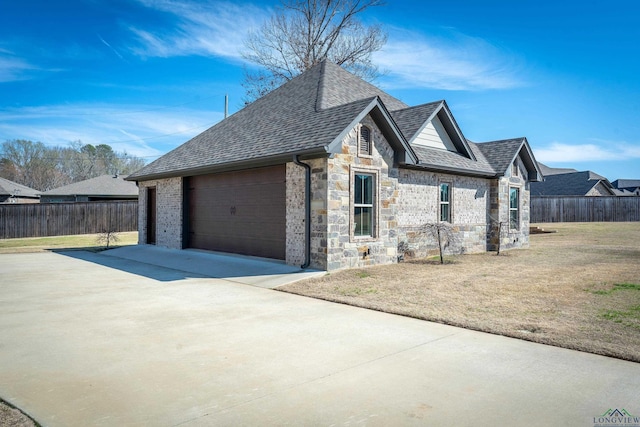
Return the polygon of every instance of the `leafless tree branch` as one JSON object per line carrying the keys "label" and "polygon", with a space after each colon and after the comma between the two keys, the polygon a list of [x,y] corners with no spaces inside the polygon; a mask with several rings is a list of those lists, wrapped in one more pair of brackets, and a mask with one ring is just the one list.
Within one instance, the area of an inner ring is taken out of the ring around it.
{"label": "leafless tree branch", "polygon": [[357,17],[367,10],[383,4],[383,0],[282,0],[281,5],[270,19],[259,30],[250,33],[245,43],[244,58],[253,63],[264,71],[254,72],[245,71],[245,81],[243,85],[247,92],[247,100],[251,101],[267,93],[292,78],[326,59],[331,61],[367,80],[373,80],[378,74],[378,69],[372,61],[371,55],[386,43],[387,37],[380,25],[365,26]]}

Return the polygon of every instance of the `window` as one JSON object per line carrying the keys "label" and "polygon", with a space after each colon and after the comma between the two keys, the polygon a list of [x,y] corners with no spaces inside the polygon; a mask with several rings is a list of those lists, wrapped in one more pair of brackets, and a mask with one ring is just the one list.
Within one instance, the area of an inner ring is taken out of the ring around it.
{"label": "window", "polygon": [[371,131],[367,126],[362,126],[360,130],[359,145],[359,155],[369,156],[372,155],[372,144]]}
{"label": "window", "polygon": [[354,237],[373,237],[374,211],[374,175],[356,173],[354,177],[354,186],[353,190],[354,198]]}
{"label": "window", "polygon": [[514,177],[516,177],[519,175],[519,171],[518,167],[517,160],[512,164],[512,171],[511,175]]}
{"label": "window", "polygon": [[511,229],[519,229],[519,188],[510,188],[509,207],[509,217],[510,221],[509,221]]}
{"label": "window", "polygon": [[440,186],[439,198],[440,214],[439,221],[444,222],[451,222],[451,185],[448,183],[441,183]]}

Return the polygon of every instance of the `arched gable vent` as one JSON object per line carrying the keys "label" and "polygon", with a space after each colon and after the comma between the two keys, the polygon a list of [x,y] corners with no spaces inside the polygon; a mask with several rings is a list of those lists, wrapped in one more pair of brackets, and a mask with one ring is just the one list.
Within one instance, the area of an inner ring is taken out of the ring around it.
{"label": "arched gable vent", "polygon": [[362,126],[360,130],[359,147],[359,154],[368,156],[372,155],[372,137],[370,128],[366,126]]}

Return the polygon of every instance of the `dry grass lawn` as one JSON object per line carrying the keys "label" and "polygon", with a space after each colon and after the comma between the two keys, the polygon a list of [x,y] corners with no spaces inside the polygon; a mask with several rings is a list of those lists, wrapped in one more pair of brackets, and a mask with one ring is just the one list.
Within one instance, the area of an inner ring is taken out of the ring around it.
{"label": "dry grass lawn", "polygon": [[[85,235],[55,236],[28,238],[0,239],[0,254],[9,253],[40,252],[50,250],[75,249],[97,250],[104,248],[106,243],[98,238],[101,236],[97,234],[87,234]],[[138,231],[116,233],[117,241],[111,242],[111,246],[118,246],[133,245],[137,244],[138,236]]]}
{"label": "dry grass lawn", "polygon": [[580,223],[540,224],[544,228],[558,233],[532,235],[530,249],[506,251],[499,256],[493,253],[447,257],[445,266],[434,259],[415,260],[398,264],[340,271],[282,287],[282,291],[483,331],[640,362],[640,222],[630,223]]}

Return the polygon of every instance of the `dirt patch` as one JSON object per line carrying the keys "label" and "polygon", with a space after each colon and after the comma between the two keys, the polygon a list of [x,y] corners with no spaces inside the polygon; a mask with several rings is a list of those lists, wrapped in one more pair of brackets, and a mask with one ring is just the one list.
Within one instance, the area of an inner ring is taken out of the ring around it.
{"label": "dirt patch", "polygon": [[556,229],[557,233],[532,235],[530,249],[503,252],[499,257],[494,253],[446,257],[449,263],[441,265],[430,260],[415,260],[399,264],[341,271],[278,288],[284,291],[377,310],[584,351],[640,362],[640,223],[579,223],[545,224],[545,229]]}
{"label": "dirt patch", "polygon": [[36,423],[30,418],[19,410],[12,406],[1,400],[0,401],[0,427],[39,427],[39,424]]}

